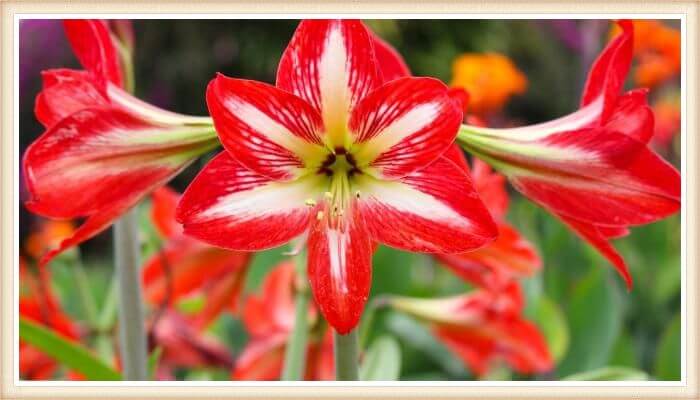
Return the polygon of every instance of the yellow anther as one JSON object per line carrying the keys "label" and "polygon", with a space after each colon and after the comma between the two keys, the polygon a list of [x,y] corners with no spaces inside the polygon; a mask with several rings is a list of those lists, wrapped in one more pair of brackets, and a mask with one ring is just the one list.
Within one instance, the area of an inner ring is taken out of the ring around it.
{"label": "yellow anther", "polygon": [[322,211],[318,211],[316,215],[317,220],[322,220],[324,216],[324,212]]}
{"label": "yellow anther", "polygon": [[317,204],[315,200],[310,198],[306,200],[305,199],[305,204],[312,207],[316,205]]}
{"label": "yellow anther", "polygon": [[355,193],[355,197],[359,199],[361,196],[361,194],[359,190],[358,189]]}
{"label": "yellow anther", "polygon": [[324,193],[324,195],[327,199],[331,199],[333,198],[333,194],[330,192],[328,191]]}

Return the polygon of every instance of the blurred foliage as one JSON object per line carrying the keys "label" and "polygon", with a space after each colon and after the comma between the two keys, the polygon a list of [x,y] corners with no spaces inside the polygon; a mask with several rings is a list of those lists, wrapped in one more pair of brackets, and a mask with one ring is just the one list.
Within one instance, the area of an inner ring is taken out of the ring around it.
{"label": "blurred foliage", "polygon": [[[607,262],[550,215],[517,194],[513,195],[508,219],[531,241],[538,246],[546,265],[538,274],[523,281],[527,302],[526,315],[542,328],[558,366],[550,375],[529,377],[502,375],[514,379],[641,379],[679,380],[680,376],[680,216],[675,216],[649,226],[633,229],[630,236],[614,242],[630,265],[636,286],[630,293]],[[557,38],[545,23],[525,20],[503,21],[465,20],[371,20],[367,24],[398,49],[416,75],[431,75],[450,82],[452,59],[464,52],[500,51],[510,57],[529,79],[528,92],[510,103],[504,114],[521,125],[558,117],[576,108],[580,87],[591,60]],[[206,115],[204,92],[207,84],[217,73],[274,83],[277,62],[298,21],[216,20],[135,21],[137,95],[146,101],[177,112]],[[378,308],[363,320],[363,343],[369,346],[363,371],[366,377],[393,378],[395,368],[402,380],[461,380],[473,378],[469,371],[419,323],[404,315]],[[374,256],[373,281],[368,309],[374,306],[374,300],[385,294],[431,297],[465,292],[469,287],[426,255],[408,253],[381,246]],[[23,37],[20,59],[25,76],[20,93],[20,152],[43,131],[33,116],[33,100],[41,85],[39,70],[61,67],[77,67],[60,28],[50,37]],[[112,272],[110,232],[105,233],[81,246],[82,261],[90,279],[90,287],[100,310],[109,301]],[[67,312],[79,320],[84,318],[71,265],[78,257],[61,256],[53,264],[53,284]],[[240,320],[226,313],[209,328],[237,355],[248,338]],[[287,247],[256,253],[246,282],[245,293],[256,291],[268,271],[282,258]],[[148,203],[140,204],[144,257],[158,250],[161,242],[148,220]],[[179,379],[229,379],[224,371],[178,371]],[[205,162],[205,157],[177,177],[171,185],[182,191]],[[20,228],[22,238],[33,228],[32,216],[22,209]],[[49,38],[54,42],[50,58],[40,56]],[[180,305],[192,312],[198,308],[196,301]],[[391,356],[377,356],[380,348]],[[98,340],[87,345],[100,349]]]}

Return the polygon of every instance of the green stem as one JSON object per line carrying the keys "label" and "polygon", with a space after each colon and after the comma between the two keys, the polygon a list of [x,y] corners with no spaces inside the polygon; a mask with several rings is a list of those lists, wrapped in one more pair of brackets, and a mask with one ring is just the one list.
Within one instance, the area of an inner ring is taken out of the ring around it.
{"label": "green stem", "polygon": [[99,317],[98,318],[96,327],[101,331],[108,331],[113,327],[116,319],[117,311],[117,296],[118,282],[115,275],[115,278],[111,281],[109,289],[103,302]]}
{"label": "green stem", "polygon": [[357,330],[353,330],[344,336],[334,331],[334,355],[336,376],[336,380],[341,381],[354,381],[358,380],[359,374],[359,350]]}
{"label": "green stem", "polygon": [[140,261],[140,252],[138,236],[138,227],[137,210],[134,208],[127,213],[114,225],[116,273],[118,281],[120,351],[124,380],[147,380],[147,345],[143,306],[141,292]]}
{"label": "green stem", "polygon": [[306,278],[306,256],[304,250],[295,257],[296,285],[295,310],[295,322],[286,349],[283,369],[281,379],[286,381],[299,380],[303,380],[305,369],[305,360],[306,348],[308,337],[308,326],[307,317],[310,298],[310,292]]}

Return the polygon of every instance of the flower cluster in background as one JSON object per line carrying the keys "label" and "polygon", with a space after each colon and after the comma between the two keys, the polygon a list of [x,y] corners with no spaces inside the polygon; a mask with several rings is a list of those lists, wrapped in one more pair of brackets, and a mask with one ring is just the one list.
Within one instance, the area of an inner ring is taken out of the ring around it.
{"label": "flower cluster in background", "polygon": [[[669,21],[627,21],[603,26],[603,21],[554,21],[549,25],[527,21],[367,21],[368,30],[360,21],[302,22],[294,33],[294,21],[138,21],[66,21],[66,40],[56,40],[56,53],[41,54],[27,42],[41,32],[62,32],[59,22],[35,20],[20,24],[23,178],[22,199],[30,212],[21,214],[20,314],[34,332],[82,349],[110,376],[120,371],[114,284],[106,229],[130,208],[139,213],[150,371],[152,379],[274,380],[282,377],[295,320],[295,294],[305,290],[313,294],[306,317],[305,380],[335,379],[332,332],[360,331],[362,379],[398,380],[533,379],[679,379],[680,370],[680,222],[676,213],[680,204],[679,148],[680,114],[680,31]],[[25,379],[92,379],[33,345],[21,341],[20,374]],[[309,256],[308,282],[294,264],[300,254]],[[596,40],[595,58],[585,54],[591,37]],[[617,280],[607,265],[612,264],[624,280]],[[337,67],[340,58],[352,73]]]}

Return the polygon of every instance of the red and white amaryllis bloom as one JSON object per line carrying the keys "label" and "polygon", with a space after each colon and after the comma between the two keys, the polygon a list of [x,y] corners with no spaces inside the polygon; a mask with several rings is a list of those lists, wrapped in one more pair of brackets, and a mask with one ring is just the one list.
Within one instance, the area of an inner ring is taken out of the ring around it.
{"label": "red and white amaryllis bloom", "polygon": [[439,253],[463,252],[479,248],[495,238],[498,230],[474,188],[470,176],[442,155],[453,142],[463,116],[459,106],[448,96],[448,88],[436,79],[407,77],[386,81],[378,64],[373,36],[361,22],[348,20],[308,20],[301,23],[281,59],[275,86],[253,81],[217,76],[207,89],[207,103],[224,150],[203,169],[182,196],[177,217],[184,226],[185,233],[218,246],[239,250],[255,251],[279,246],[307,232],[308,272],[314,296],[324,316],[339,333],[346,333],[356,326],[369,293],[371,278],[371,256],[375,241],[410,251]]}
{"label": "red and white amaryllis bloom", "polygon": [[583,93],[580,110],[562,118],[536,125],[511,129],[494,129],[463,125],[457,139],[461,146],[503,173],[520,192],[558,217],[605,256],[615,267],[631,288],[632,280],[624,260],[607,240],[627,235],[628,227],[654,222],[677,212],[680,206],[681,183],[680,174],[675,168],[652,151],[647,145],[654,128],[653,116],[646,100],[646,89],[636,89],[620,94],[632,58],[633,28],[629,21],[621,21],[622,33],[605,48],[592,67]]}
{"label": "red and white amaryllis bloom", "polygon": [[435,337],[453,352],[478,376],[483,376],[499,360],[505,361],[512,369],[523,374],[543,373],[552,369],[554,364],[544,336],[535,324],[525,319],[522,315],[524,304],[521,288],[516,281],[512,281],[500,291],[479,290],[462,295],[447,298],[431,299],[397,297],[389,299],[389,304],[396,309],[414,316],[429,324]]}
{"label": "red and white amaryllis bloom", "polygon": [[42,262],[46,263],[55,255],[92,237],[105,229],[151,191],[167,182],[199,155],[217,146],[218,142],[209,118],[185,116],[160,109],[137,99],[126,92],[123,85],[129,75],[124,68],[123,54],[128,48],[111,33],[106,22],[101,20],[68,20],[63,24],[74,51],[86,70],[55,69],[43,72],[44,88],[36,98],[35,115],[47,130],[25,151],[23,163],[24,175],[31,199],[25,204],[32,212],[55,219],[87,218],[74,234],[44,256]]}

